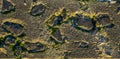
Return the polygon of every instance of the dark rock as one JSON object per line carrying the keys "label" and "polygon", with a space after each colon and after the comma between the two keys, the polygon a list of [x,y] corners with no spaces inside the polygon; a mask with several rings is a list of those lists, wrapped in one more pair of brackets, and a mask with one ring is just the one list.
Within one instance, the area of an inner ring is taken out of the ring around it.
{"label": "dark rock", "polygon": [[19,59],[23,57],[23,48],[20,46],[15,45],[13,48],[14,54],[18,59],[19,57]]}
{"label": "dark rock", "polygon": [[77,22],[78,26],[82,27],[80,28],[91,30],[93,28],[92,19],[88,18],[90,17],[83,16],[82,18],[78,18]]}
{"label": "dark rock", "polygon": [[104,38],[106,37],[99,35],[101,36],[98,36],[99,41],[102,42],[107,42],[107,38]]}
{"label": "dark rock", "polygon": [[0,47],[3,47],[4,45],[4,43],[3,38],[0,38]]}
{"label": "dark rock", "polygon": [[7,35],[6,37],[5,35],[4,42],[5,44],[10,45],[15,45],[16,41],[15,43],[16,38],[15,37],[11,35]]}
{"label": "dark rock", "polygon": [[120,11],[120,7],[117,7],[116,12],[118,13]]}
{"label": "dark rock", "polygon": [[89,46],[90,45],[86,42],[81,42],[79,48],[88,48]]}
{"label": "dark rock", "polygon": [[119,4],[120,4],[120,0],[117,0],[116,3]]}
{"label": "dark rock", "polygon": [[53,21],[53,26],[59,25],[62,24],[63,19],[62,16],[56,16]]}
{"label": "dark rock", "polygon": [[46,8],[43,4],[41,4],[33,6],[30,12],[31,15],[36,16],[42,15],[44,13]]}
{"label": "dark rock", "polygon": [[33,0],[33,2],[37,2],[39,0]]}
{"label": "dark rock", "polygon": [[112,47],[108,46],[105,46],[105,52],[106,54],[111,56],[112,51]]}
{"label": "dark rock", "polygon": [[2,24],[2,28],[8,32],[18,35],[22,33],[23,29],[23,26],[20,24],[15,23],[11,22],[6,22]]}
{"label": "dark rock", "polygon": [[15,6],[10,2],[6,0],[2,0],[3,2],[3,4],[0,12],[4,14],[8,13],[12,11],[15,11]]}
{"label": "dark rock", "polygon": [[59,29],[56,30],[51,34],[53,39],[56,39],[54,40],[61,43],[64,42],[64,38],[63,40],[61,33]]}
{"label": "dark rock", "polygon": [[97,21],[96,21],[98,25],[95,26],[99,27],[106,27],[112,25],[109,15],[105,14],[102,14],[98,16]]}
{"label": "dark rock", "polygon": [[95,26],[94,25],[94,21],[90,18],[87,16],[82,16],[84,15],[75,14],[77,15],[71,18],[72,20],[72,26],[76,28],[77,29],[87,32],[89,32],[93,30]]}
{"label": "dark rock", "polygon": [[0,32],[5,32],[10,33],[10,31],[9,31],[5,28],[2,26],[0,26]]}

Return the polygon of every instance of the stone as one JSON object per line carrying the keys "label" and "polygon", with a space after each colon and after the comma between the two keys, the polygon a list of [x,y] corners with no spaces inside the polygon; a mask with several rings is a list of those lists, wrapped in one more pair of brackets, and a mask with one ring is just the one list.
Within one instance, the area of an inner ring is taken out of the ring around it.
{"label": "stone", "polygon": [[80,44],[79,48],[88,48],[89,46],[90,45],[86,42],[80,42]]}
{"label": "stone", "polygon": [[4,42],[5,44],[10,45],[15,45],[16,44],[15,40],[16,42],[16,38],[15,37],[11,35],[7,35],[6,37],[5,35]]}
{"label": "stone", "polygon": [[99,27],[106,27],[111,25],[112,24],[110,19],[109,15],[105,14],[101,14],[99,15],[98,16],[97,21],[96,21],[98,25],[95,26]]}
{"label": "stone", "polygon": [[38,4],[38,5],[33,6],[30,12],[31,15],[36,16],[42,15],[45,11],[46,7],[42,4]]}
{"label": "stone", "polygon": [[8,32],[18,35],[22,33],[23,32],[23,28],[24,28],[21,24],[10,22],[5,22],[2,24],[2,28]]}
{"label": "stone", "polygon": [[88,31],[93,29],[94,25],[93,27],[92,19],[88,18],[90,17],[84,16],[82,16],[78,18],[76,22],[76,25],[81,28],[85,30],[89,30]]}
{"label": "stone", "polygon": [[33,0],[33,2],[37,2],[39,0]]}
{"label": "stone", "polygon": [[42,44],[37,42],[38,43],[33,43],[27,42],[24,44],[24,48],[26,48],[30,54],[31,53],[40,52],[45,51],[46,47]]}
{"label": "stone", "polygon": [[62,16],[56,16],[53,21],[53,26],[54,26],[62,24],[63,18],[62,20]]}
{"label": "stone", "polygon": [[2,0],[3,4],[2,2],[2,7],[0,11],[3,15],[4,14],[8,13],[12,11],[15,11],[15,5],[11,2],[7,0]]}
{"label": "stone", "polygon": [[58,42],[64,42],[64,38],[63,40],[62,35],[59,29],[58,29],[50,35],[52,35],[52,39],[53,38]]}
{"label": "stone", "polygon": [[21,58],[23,51],[22,47],[17,45],[15,45],[13,49],[14,53],[14,55],[18,57],[19,58]]}

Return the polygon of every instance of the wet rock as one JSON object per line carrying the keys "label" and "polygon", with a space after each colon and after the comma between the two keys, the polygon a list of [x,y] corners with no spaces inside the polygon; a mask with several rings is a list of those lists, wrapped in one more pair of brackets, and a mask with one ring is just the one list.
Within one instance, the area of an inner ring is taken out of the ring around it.
{"label": "wet rock", "polygon": [[15,45],[16,41],[15,43],[16,38],[15,37],[11,35],[7,35],[6,37],[5,35],[4,42],[5,44],[10,45]]}
{"label": "wet rock", "polygon": [[14,34],[18,35],[22,33],[23,29],[23,26],[20,24],[15,23],[11,22],[6,22],[2,24],[2,28],[7,31]]}
{"label": "wet rock", "polygon": [[36,16],[42,15],[44,13],[46,8],[43,4],[41,4],[33,6],[30,12],[31,15]]}
{"label": "wet rock", "polygon": [[97,25],[95,26],[100,27],[108,27],[112,25],[109,15],[105,14],[100,14],[98,17],[96,23],[97,21]]}
{"label": "wet rock", "polygon": [[23,47],[27,49],[29,53],[42,52],[46,50],[46,49],[45,45],[44,45],[40,43],[33,43],[27,42],[23,45],[25,46]]}
{"label": "wet rock", "polygon": [[12,2],[11,2],[7,0],[2,0],[3,4],[1,9],[0,12],[4,14],[8,13],[12,11],[15,11],[15,7]]}

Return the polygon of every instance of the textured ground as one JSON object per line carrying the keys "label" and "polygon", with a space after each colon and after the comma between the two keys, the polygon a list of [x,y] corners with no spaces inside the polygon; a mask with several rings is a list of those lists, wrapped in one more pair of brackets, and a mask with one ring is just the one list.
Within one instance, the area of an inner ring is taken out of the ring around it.
{"label": "textured ground", "polygon": [[68,59],[79,58],[77,59],[84,58],[120,58],[120,7],[120,1],[118,0],[110,2],[105,2],[101,0],[50,0],[0,0],[0,58],[41,58],[64,59]]}

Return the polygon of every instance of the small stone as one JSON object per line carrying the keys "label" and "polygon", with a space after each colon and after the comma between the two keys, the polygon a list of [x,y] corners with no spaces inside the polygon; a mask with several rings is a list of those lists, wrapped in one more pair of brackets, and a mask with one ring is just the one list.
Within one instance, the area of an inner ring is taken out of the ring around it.
{"label": "small stone", "polygon": [[47,25],[48,25],[52,27],[58,26],[62,24],[63,20],[63,17],[61,15],[55,16],[57,15],[53,15],[46,21]]}
{"label": "small stone", "polygon": [[18,35],[22,33],[23,31],[23,26],[20,24],[15,23],[11,22],[6,22],[2,24],[2,28],[8,32]]}
{"label": "small stone", "polygon": [[72,42],[72,45],[79,45],[81,43],[79,41],[76,41]]}
{"label": "small stone", "polygon": [[120,12],[120,7],[117,7],[116,11],[117,13]]}
{"label": "small stone", "polygon": [[120,4],[120,0],[117,0],[116,3],[119,4]]}
{"label": "small stone", "polygon": [[31,15],[36,16],[42,15],[44,13],[46,8],[43,4],[41,4],[33,6],[30,12]]}
{"label": "small stone", "polygon": [[107,55],[111,55],[112,51],[112,48],[109,46],[105,46],[105,52]]}
{"label": "small stone", "polygon": [[58,42],[64,42],[64,38],[63,40],[60,30],[59,29],[57,30],[56,31],[52,33],[52,37]]}
{"label": "small stone", "polygon": [[100,2],[110,2],[112,0],[97,0]]}
{"label": "small stone", "polygon": [[24,44],[24,48],[26,48],[30,54],[31,53],[40,52],[45,51],[46,48],[43,44],[39,43],[33,43],[27,42]]}
{"label": "small stone", "polygon": [[98,36],[99,41],[102,42],[106,42],[107,40],[105,37],[100,35],[101,36]]}
{"label": "small stone", "polygon": [[0,32],[5,32],[9,33],[9,31],[5,28],[2,26],[0,26]]}
{"label": "small stone", "polygon": [[6,35],[8,36],[5,36],[4,40],[5,44],[10,45],[15,45],[16,41],[15,43],[16,38],[15,37],[11,35]]}
{"label": "small stone", "polygon": [[79,47],[82,48],[88,48],[88,46],[89,46],[87,42],[81,42]]}
{"label": "small stone", "polygon": [[62,16],[56,16],[53,21],[53,26],[54,26],[62,24],[63,18],[62,20]]}
{"label": "small stone", "polygon": [[0,48],[4,46],[4,40],[3,42],[2,38],[0,38]]}
{"label": "small stone", "polygon": [[106,27],[111,25],[111,21],[109,15],[105,14],[100,14],[102,15],[99,15],[96,22],[97,22],[97,25],[95,26],[100,27]]}
{"label": "small stone", "polygon": [[33,0],[33,2],[37,2],[37,0]]}
{"label": "small stone", "polygon": [[23,51],[22,47],[20,46],[15,45],[13,48],[14,54],[16,56],[19,58],[21,58]]}
{"label": "small stone", "polygon": [[15,11],[15,7],[12,2],[6,0],[2,0],[3,4],[0,12],[4,14],[8,13],[12,11]]}
{"label": "small stone", "polygon": [[94,26],[93,27],[93,23],[92,19],[87,16],[82,16],[82,15],[78,17],[75,17],[73,20],[74,22],[79,28],[90,31],[91,30],[92,30]]}

